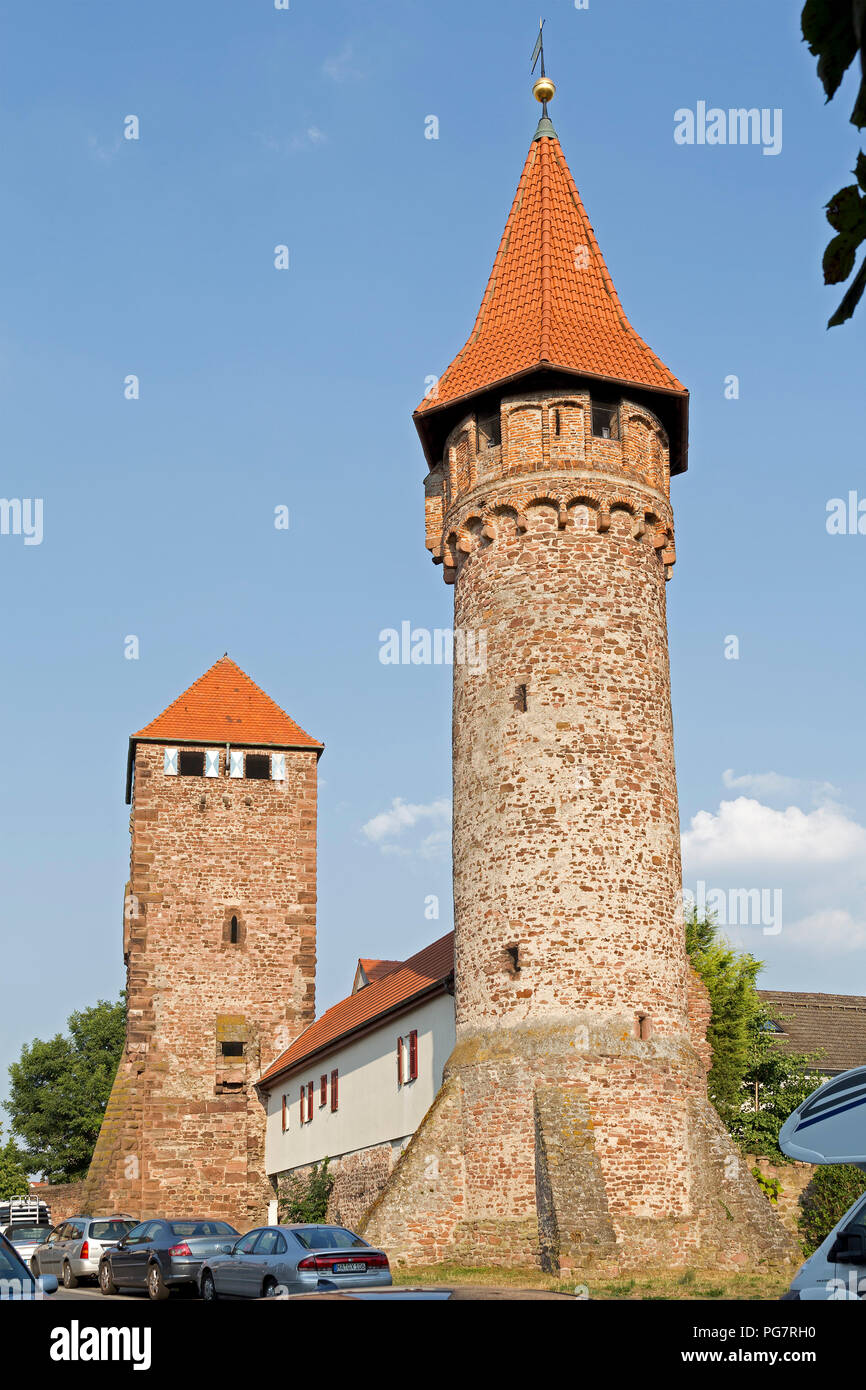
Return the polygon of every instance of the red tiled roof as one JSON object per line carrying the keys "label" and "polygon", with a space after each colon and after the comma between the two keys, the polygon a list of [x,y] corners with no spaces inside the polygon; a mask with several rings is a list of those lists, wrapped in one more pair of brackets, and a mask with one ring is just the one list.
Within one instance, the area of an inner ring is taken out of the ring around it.
{"label": "red tiled roof", "polygon": [[452,931],[399,965],[396,969],[334,1005],[301,1034],[290,1047],[270,1065],[260,1079],[261,1083],[283,1072],[293,1070],[313,1055],[327,1048],[331,1048],[345,1037],[436,986],[443,985],[454,969],[454,936]]}
{"label": "red tiled roof", "polygon": [[360,957],[358,964],[370,983],[380,979],[403,965],[403,961],[369,959]]}
{"label": "red tiled roof", "polygon": [[627,320],[557,138],[552,134],[533,139],[474,327],[466,344],[440,378],[435,396],[424,397],[416,412],[416,419],[457,399],[485,390],[511,377],[541,366],[620,381],[687,396],[686,389],[644,342]]}
{"label": "red tiled roof", "polygon": [[322,744],[307,734],[227,656],[223,656],[159,715],[141,730],[132,735],[132,739],[162,739],[174,742],[204,742],[246,744],[262,746],[322,748]]}

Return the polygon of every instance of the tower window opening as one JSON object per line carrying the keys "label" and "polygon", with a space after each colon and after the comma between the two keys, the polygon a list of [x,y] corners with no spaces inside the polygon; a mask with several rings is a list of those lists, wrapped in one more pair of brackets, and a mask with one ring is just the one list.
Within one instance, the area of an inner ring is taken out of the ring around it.
{"label": "tower window opening", "polygon": [[221,1053],[223,1057],[244,1057],[244,1043],[241,1041],[223,1041],[221,1044]]}
{"label": "tower window opening", "polygon": [[248,753],[245,759],[245,775],[247,779],[268,780],[270,776],[270,758],[268,754],[256,754]]}
{"label": "tower window opening", "polygon": [[559,409],[555,409],[553,413],[554,419],[554,433],[556,437],[560,436],[561,430],[561,414]]}
{"label": "tower window opening", "polygon": [[203,777],[205,768],[205,752],[187,751],[180,751],[178,762],[178,771],[181,776],[194,776]]}
{"label": "tower window opening", "polygon": [[230,928],[229,937],[231,944],[237,944],[239,939],[239,931],[238,920],[236,916],[232,916],[230,924]]}
{"label": "tower window opening", "polygon": [[653,1036],[652,1022],[649,1016],[644,1014],[637,1014],[637,1035],[640,1040],[645,1041],[649,1041]]}
{"label": "tower window opening", "polygon": [[509,968],[512,974],[518,974],[521,970],[521,966],[519,956],[519,946],[515,944],[506,947],[506,953],[509,963]]}
{"label": "tower window opening", "polygon": [[614,406],[592,403],[592,433],[594,437],[608,439],[619,439],[618,407]]}
{"label": "tower window opening", "polygon": [[527,684],[522,684],[516,688],[515,704],[518,712],[523,713],[527,712],[528,704]]}
{"label": "tower window opening", "polygon": [[479,437],[479,449],[499,447],[501,443],[501,421],[498,414],[481,419],[478,423]]}

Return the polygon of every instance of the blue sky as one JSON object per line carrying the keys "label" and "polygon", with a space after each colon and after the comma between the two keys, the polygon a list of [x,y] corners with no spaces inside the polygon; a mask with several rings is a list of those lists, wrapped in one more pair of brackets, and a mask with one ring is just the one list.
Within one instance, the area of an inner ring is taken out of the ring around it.
{"label": "blue sky", "polygon": [[[357,955],[406,956],[451,926],[446,807],[450,789],[450,688],[448,668],[380,665],[378,633],[388,626],[448,627],[453,596],[423,550],[423,459],[410,418],[428,375],[442,371],[470,330],[538,115],[527,68],[539,11],[521,0],[350,3],[206,0],[27,4],[11,2],[2,15],[0,178],[4,192],[0,364],[3,496],[44,499],[43,543],[0,535],[3,677],[0,684],[3,973],[0,1068],[29,1040],[63,1028],[67,1014],[122,986],[121,905],[128,864],[128,818],[123,799],[127,739],[225,651],[324,744],[319,831],[319,1007],[348,991]],[[864,993],[863,573],[866,536],[827,534],[827,500],[865,493],[863,357],[866,305],[848,327],[824,330],[841,292],[821,286],[825,201],[850,175],[858,147],[851,78],[826,108],[790,1],[591,0],[586,11],[560,0],[547,8],[547,68],[559,86],[551,114],[630,320],[692,392],[691,470],[674,481],[678,561],[668,595],[686,885],[782,891],[785,918],[778,934],[750,924],[729,934],[768,962],[765,985]],[[782,109],[783,149],[675,144],[674,112],[698,105]],[[290,530],[274,529],[274,507],[290,507]],[[274,269],[275,245],[289,246],[290,269]],[[124,659],[124,637],[139,637],[140,659]],[[140,399],[123,398],[128,374],[140,377]],[[439,921],[424,918],[428,895],[440,897]],[[140,120],[138,141],[123,138],[128,114]],[[739,376],[739,400],[724,398],[727,375]],[[424,139],[427,116],[439,117],[439,139]],[[739,659],[725,659],[728,636],[739,638]]]}

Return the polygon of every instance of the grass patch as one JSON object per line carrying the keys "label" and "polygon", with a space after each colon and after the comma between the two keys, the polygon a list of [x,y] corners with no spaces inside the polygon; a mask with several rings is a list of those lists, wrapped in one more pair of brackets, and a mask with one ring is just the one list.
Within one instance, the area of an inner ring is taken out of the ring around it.
{"label": "grass patch", "polygon": [[615,1278],[599,1278],[559,1280],[536,1269],[507,1269],[440,1264],[435,1266],[392,1268],[394,1284],[460,1284],[484,1287],[538,1288],[560,1293],[574,1293],[576,1287],[588,1286],[590,1298],[608,1300],[724,1300],[775,1301],[789,1286],[790,1276],[780,1272],[732,1273],[711,1270],[702,1272],[691,1269],[643,1277],[631,1275]]}

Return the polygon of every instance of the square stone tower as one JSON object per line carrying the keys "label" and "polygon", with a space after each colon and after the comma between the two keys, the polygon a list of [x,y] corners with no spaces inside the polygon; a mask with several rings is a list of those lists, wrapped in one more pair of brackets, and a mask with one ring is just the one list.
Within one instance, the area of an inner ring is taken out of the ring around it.
{"label": "square stone tower", "polygon": [[317,762],[323,747],[296,724],[226,655],[130,741],[127,798],[131,803],[131,872],[124,903],[124,957],[127,968],[128,1016],[126,1044],[88,1176],[85,1202],[93,1212],[123,1210],[142,1217],[199,1214],[226,1218],[242,1229],[265,1218],[269,1191],[264,1172],[264,1113],[254,1085],[262,1066],[314,1020]]}
{"label": "square stone tower", "polygon": [[[752,1265],[791,1257],[792,1243],[744,1165],[707,1097],[707,993],[690,968],[685,950],[665,599],[675,557],[669,477],[687,468],[687,391],[627,322],[546,109],[533,139],[473,333],[414,416],[431,470],[426,481],[427,545],[454,590],[453,833],[457,1042],[438,1097],[367,1218],[365,1234],[400,1260],[539,1266],[550,1270]],[[487,665],[459,661],[471,638]]]}

